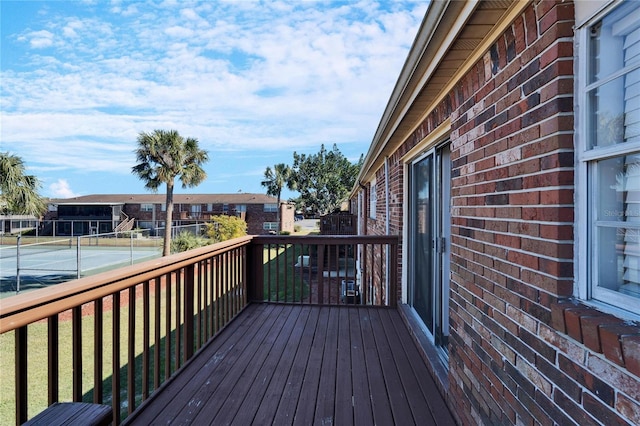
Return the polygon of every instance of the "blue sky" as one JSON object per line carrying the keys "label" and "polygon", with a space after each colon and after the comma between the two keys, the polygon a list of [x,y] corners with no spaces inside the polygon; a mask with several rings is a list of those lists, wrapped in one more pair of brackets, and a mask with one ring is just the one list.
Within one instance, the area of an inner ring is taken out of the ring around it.
{"label": "blue sky", "polygon": [[53,198],[92,194],[145,193],[143,182],[133,175],[137,134],[158,129],[176,129],[182,136],[197,138],[211,159],[204,165],[209,178],[197,187],[184,190],[178,186],[176,192],[207,193],[266,192],[260,184],[266,167],[279,163],[293,164],[293,152],[315,154],[323,143],[329,149],[334,143],[353,162],[366,152],[429,2],[425,1],[219,1],[0,1],[1,61],[0,90],[0,151],[21,156],[29,172],[42,181],[41,195]]}

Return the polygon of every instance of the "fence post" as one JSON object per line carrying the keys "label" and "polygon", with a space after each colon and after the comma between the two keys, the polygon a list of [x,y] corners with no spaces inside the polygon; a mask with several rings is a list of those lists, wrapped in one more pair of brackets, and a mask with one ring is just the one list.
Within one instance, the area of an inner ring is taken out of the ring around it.
{"label": "fence post", "polygon": [[78,236],[77,239],[77,279],[80,279],[81,277],[81,236]]}
{"label": "fence post", "polygon": [[17,235],[16,250],[16,293],[17,295],[20,291],[20,259],[21,255],[20,250],[21,239],[21,235]]}

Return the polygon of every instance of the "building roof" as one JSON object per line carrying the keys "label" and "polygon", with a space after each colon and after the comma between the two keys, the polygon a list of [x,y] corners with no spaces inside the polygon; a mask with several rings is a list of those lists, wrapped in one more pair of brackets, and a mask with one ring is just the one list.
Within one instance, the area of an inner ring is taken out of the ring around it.
{"label": "building roof", "polygon": [[[151,194],[97,194],[81,196],[63,199],[50,199],[47,203],[56,205],[101,204],[106,204],[110,205],[121,204],[140,204],[144,203],[161,204],[166,201],[166,194],[163,193]],[[277,204],[277,198],[269,195],[252,193],[233,193],[229,194],[174,194],[174,203],[178,204]]]}

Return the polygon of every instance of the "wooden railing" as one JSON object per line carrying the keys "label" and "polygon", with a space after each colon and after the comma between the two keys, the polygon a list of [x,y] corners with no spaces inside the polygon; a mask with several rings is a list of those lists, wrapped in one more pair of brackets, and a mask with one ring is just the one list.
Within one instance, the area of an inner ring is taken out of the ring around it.
{"label": "wooden railing", "polygon": [[[319,236],[301,237],[266,236],[242,238],[178,254],[5,299],[0,304],[0,337],[14,344],[15,370],[12,378],[3,370],[0,385],[0,394],[14,393],[15,423],[19,425],[56,401],[81,401],[112,405],[115,425],[131,413],[251,301],[287,303],[337,304],[354,303],[396,306],[397,293],[398,237]],[[36,375],[44,368],[44,378],[40,381]]]}
{"label": "wooden railing", "polygon": [[259,252],[252,257],[259,263],[254,265],[254,269],[264,268],[264,274],[253,277],[252,284],[257,296],[263,295],[264,300],[271,302],[321,304],[359,304],[396,306],[397,300],[398,236],[341,236],[308,236],[304,237],[270,236],[255,237],[252,244],[254,250]]}

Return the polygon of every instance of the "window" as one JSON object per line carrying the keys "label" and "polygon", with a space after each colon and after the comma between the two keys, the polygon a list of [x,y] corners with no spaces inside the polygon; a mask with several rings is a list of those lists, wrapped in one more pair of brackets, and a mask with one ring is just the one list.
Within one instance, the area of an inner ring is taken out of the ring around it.
{"label": "window", "polygon": [[273,203],[275,204],[264,204],[264,212],[277,212],[278,208],[277,204]]}
{"label": "window", "polygon": [[369,198],[369,214],[370,218],[374,219],[376,218],[377,200],[377,186],[375,178],[371,183],[370,187]]}
{"label": "window", "polygon": [[264,222],[263,225],[263,229],[269,231],[277,231],[278,229],[278,222]]}
{"label": "window", "polygon": [[246,210],[247,206],[244,204],[237,204],[239,205],[235,205],[235,211],[238,212],[246,212]]}
{"label": "window", "polygon": [[229,210],[229,205],[227,204],[223,204],[223,214],[228,214]]}
{"label": "window", "polygon": [[587,262],[580,264],[585,276],[581,289],[582,296],[640,314],[640,2],[624,2],[581,30],[582,54],[578,58],[587,58],[584,63],[579,63],[581,84],[580,102],[585,106],[580,117],[582,123],[578,149],[580,162],[581,184],[578,188],[584,199],[585,217],[580,218],[588,238],[582,253],[586,253]]}
{"label": "window", "polygon": [[195,205],[191,205],[191,211],[193,214],[197,214],[201,212],[201,207],[203,207],[199,204],[193,204]]}
{"label": "window", "polygon": [[144,212],[153,212],[154,208],[154,205],[152,204],[146,203],[142,203],[140,209]]}

